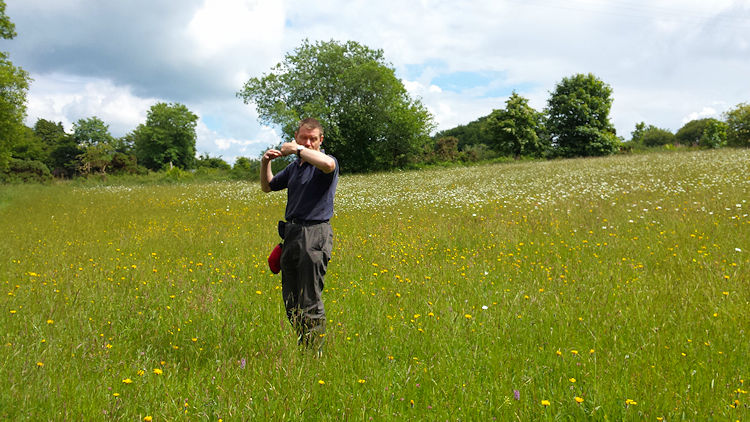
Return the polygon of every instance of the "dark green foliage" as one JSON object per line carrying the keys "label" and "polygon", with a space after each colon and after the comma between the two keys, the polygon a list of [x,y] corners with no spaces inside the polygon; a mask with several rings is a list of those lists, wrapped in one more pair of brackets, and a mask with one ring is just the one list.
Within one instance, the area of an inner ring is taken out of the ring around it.
{"label": "dark green foliage", "polygon": [[72,137],[67,137],[55,147],[50,153],[49,161],[51,164],[52,172],[54,176],[59,177],[71,178],[78,172],[80,165],[80,155],[84,153],[84,150],[77,145],[73,140]]}
{"label": "dark green foliage", "polygon": [[498,156],[497,152],[493,150],[487,145],[482,143],[477,143],[479,144],[468,145],[461,151],[460,155],[460,159],[465,162],[478,162],[492,160],[497,158]]}
{"label": "dark green foliage", "polygon": [[458,140],[458,149],[462,151],[466,149],[467,146],[481,144],[489,145],[491,141],[483,129],[485,123],[489,116],[490,115],[479,118],[465,125],[460,125],[454,128],[438,132],[434,137],[435,140],[444,137],[456,137]]}
{"label": "dark green foliage", "polygon": [[115,152],[110,163],[110,174],[116,175],[125,174],[146,174],[147,170],[143,167],[137,165],[137,161],[135,155],[127,154],[120,152]]}
{"label": "dark green foliage", "polygon": [[[6,53],[0,51],[0,171],[7,167],[13,146],[23,138],[25,127],[23,123],[26,113],[26,96],[30,80],[28,73],[19,67],[13,65]],[[4,13],[0,13],[0,18],[4,17]]]}
{"label": "dark green foliage", "polygon": [[374,50],[353,41],[342,43],[335,41],[311,43],[305,39],[302,45],[289,54],[266,75],[250,79],[237,94],[246,103],[255,103],[261,122],[279,125],[285,134],[291,137],[300,119],[311,116],[319,119],[325,128],[323,148],[338,159],[342,171],[356,172],[388,169],[407,166],[416,161],[429,140],[429,132],[433,129],[432,117],[420,101],[411,99],[392,68],[385,61],[382,50]]}
{"label": "dark green foliage", "polygon": [[[31,79],[26,71],[19,67],[14,66],[5,52],[0,52],[0,172],[7,171],[12,150],[15,144],[22,142],[25,135],[25,127],[23,121],[26,115],[26,96]],[[0,0],[0,39],[13,39],[16,35],[15,26],[5,12],[6,4],[4,0]]]}
{"label": "dark green foliage", "polygon": [[493,111],[488,117],[484,126],[485,138],[490,140],[490,145],[499,153],[516,157],[525,156],[542,157],[550,147],[545,135],[543,114],[538,112],[528,105],[527,99],[514,92],[506,102],[506,108]]}
{"label": "dark green foliage", "polygon": [[712,119],[705,127],[698,144],[703,148],[707,148],[714,149],[723,147],[727,145],[727,123]]}
{"label": "dark green foliage", "polygon": [[195,160],[196,133],[195,129],[198,117],[188,110],[186,106],[176,103],[171,104],[163,103],[157,103],[149,109],[146,123],[138,126],[133,135],[138,163],[151,170],[159,170],[173,166],[185,169],[193,168]]}
{"label": "dark green foliage", "polygon": [[232,178],[239,180],[259,180],[260,164],[260,160],[252,160],[246,157],[237,157],[231,171]]}
{"label": "dark green foliage", "polygon": [[658,128],[650,124],[643,132],[641,142],[642,145],[648,147],[654,147],[663,146],[675,143],[676,137],[670,130]]}
{"label": "dark green foliage", "polygon": [[458,146],[458,138],[451,136],[443,137],[437,140],[435,147],[435,153],[437,161],[449,162],[456,161],[459,155]]}
{"label": "dark green foliage", "polygon": [[209,168],[223,170],[230,170],[231,167],[226,161],[219,157],[210,157],[207,153],[199,156],[196,162],[196,169]]}
{"label": "dark green foliage", "polygon": [[690,121],[680,128],[675,134],[677,140],[680,144],[688,146],[698,146],[703,135],[705,128],[713,121],[717,121],[716,119],[710,118],[703,118]]}
{"label": "dark green foliage", "polygon": [[750,147],[750,103],[741,103],[725,113],[724,116],[727,126],[727,145],[735,147]]}
{"label": "dark green foliage", "polygon": [[615,129],[609,118],[609,114],[612,102],[611,94],[613,89],[595,76],[590,73],[586,75],[580,74],[565,78],[557,85],[548,101],[547,116],[547,129],[551,137],[552,144],[559,156],[565,157],[588,156],[598,156],[612,154],[619,149],[620,142],[616,135]]}
{"label": "dark green foliage", "polygon": [[11,158],[8,163],[8,167],[6,171],[0,172],[0,181],[7,183],[10,182],[45,182],[51,180],[52,176],[47,166],[42,162],[34,160],[22,160]]}

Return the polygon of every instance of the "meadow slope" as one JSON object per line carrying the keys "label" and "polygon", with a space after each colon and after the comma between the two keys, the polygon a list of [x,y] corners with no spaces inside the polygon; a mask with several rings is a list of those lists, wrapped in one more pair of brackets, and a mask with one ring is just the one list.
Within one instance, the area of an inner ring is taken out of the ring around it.
{"label": "meadow slope", "polygon": [[255,183],[229,182],[143,186],[0,186],[0,380],[0,419],[19,420],[370,420],[583,420],[747,420],[750,395],[750,150],[723,150],[531,162],[341,177],[336,203],[334,251],[323,293],[328,317],[325,356],[319,360],[299,348],[283,313],[279,276],[269,273],[265,257],[277,241],[276,223],[283,215],[285,193],[263,194]]}

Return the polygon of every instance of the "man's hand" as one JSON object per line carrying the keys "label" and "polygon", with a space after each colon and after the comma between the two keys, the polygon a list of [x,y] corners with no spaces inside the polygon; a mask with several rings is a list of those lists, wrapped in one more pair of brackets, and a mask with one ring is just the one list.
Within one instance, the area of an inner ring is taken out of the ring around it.
{"label": "man's hand", "polygon": [[264,154],[261,161],[267,163],[274,159],[278,158],[284,155],[281,151],[274,149],[268,149]]}
{"label": "man's hand", "polygon": [[290,141],[292,142],[287,142],[282,144],[281,149],[281,154],[284,156],[295,154],[296,154],[297,148],[300,145],[294,141]]}

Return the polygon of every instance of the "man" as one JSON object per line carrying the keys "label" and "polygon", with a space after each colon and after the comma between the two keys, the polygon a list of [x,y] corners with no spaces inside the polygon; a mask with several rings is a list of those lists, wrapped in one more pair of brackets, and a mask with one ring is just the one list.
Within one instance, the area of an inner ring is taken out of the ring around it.
{"label": "man", "polygon": [[[300,122],[293,141],[282,144],[281,150],[271,149],[266,151],[261,160],[260,181],[263,193],[287,189],[287,203],[285,213],[286,223],[280,222],[279,232],[284,240],[281,256],[282,294],[288,319],[298,334],[298,343],[314,348],[321,354],[325,331],[325,313],[321,295],[324,287],[324,278],[331,255],[333,235],[329,221],[333,214],[333,202],[339,174],[339,167],[335,157],[325,154],[321,148],[323,140],[323,128],[317,120],[309,118]],[[292,154],[298,155],[296,160],[274,176],[270,164],[273,159]]]}

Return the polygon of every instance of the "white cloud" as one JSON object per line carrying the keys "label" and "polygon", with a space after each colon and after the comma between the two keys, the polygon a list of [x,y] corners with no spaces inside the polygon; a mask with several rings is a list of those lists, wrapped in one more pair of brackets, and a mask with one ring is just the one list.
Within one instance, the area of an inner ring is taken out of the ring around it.
{"label": "white cloud", "polygon": [[32,75],[33,81],[28,97],[27,124],[31,126],[39,119],[45,119],[57,122],[62,122],[64,127],[69,130],[75,122],[81,119],[97,116],[110,126],[110,132],[115,136],[122,136],[136,128],[138,124],[145,122],[147,110],[157,101],[152,98],[140,98],[134,95],[130,87],[115,85],[109,80],[60,74]]}
{"label": "white cloud", "polygon": [[718,117],[718,112],[714,108],[710,107],[703,107],[703,109],[699,111],[690,113],[682,119],[682,124],[689,122],[693,120],[711,117]]}
{"label": "white cloud", "polygon": [[187,27],[188,34],[195,48],[191,53],[197,55],[196,59],[203,59],[220,55],[244,56],[250,58],[260,52],[257,50],[271,50],[277,48],[283,36],[284,20],[285,13],[283,3],[275,0],[206,0],[202,7],[196,11]]}

